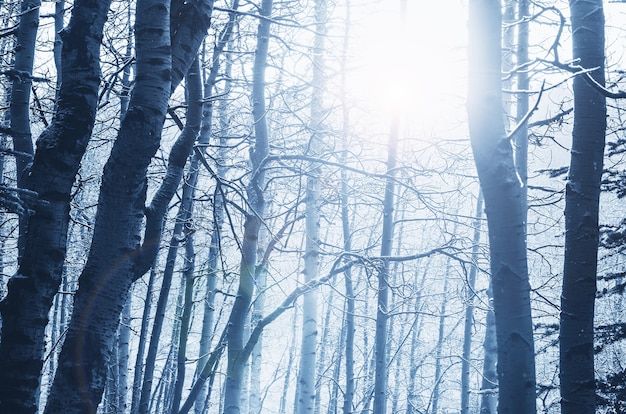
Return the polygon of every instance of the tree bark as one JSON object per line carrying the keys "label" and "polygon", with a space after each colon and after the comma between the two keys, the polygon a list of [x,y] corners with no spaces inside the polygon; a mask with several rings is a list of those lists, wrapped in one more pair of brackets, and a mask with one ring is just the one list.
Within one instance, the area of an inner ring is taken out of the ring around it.
{"label": "tree bark", "polygon": [[468,115],[472,148],[485,202],[489,233],[491,272],[493,287],[498,350],[499,412],[533,414],[536,410],[535,387],[534,347],[525,235],[525,217],[522,187],[516,173],[510,140],[505,137],[502,112],[501,73],[501,13],[500,2],[496,0],[471,0],[469,10],[469,74]]}
{"label": "tree bark", "polygon": [[8,294],[0,304],[0,312],[3,320],[0,348],[0,411],[14,413],[35,413],[37,394],[43,361],[45,330],[48,320],[48,314],[62,279],[63,264],[66,253],[70,195],[75,176],[93,129],[100,78],[100,45],[110,1],[76,0],[69,25],[61,35],[63,39],[62,63],[63,83],[60,90],[56,113],[49,127],[40,135],[30,174],[24,181],[24,187],[37,192],[42,203],[34,206],[34,213],[29,219],[18,270],[8,283]]}
{"label": "tree bark", "polygon": [[[147,167],[159,147],[160,135],[170,94],[181,79],[180,74],[186,72],[209,25],[212,6],[211,0],[192,2],[175,1],[171,6],[172,25],[170,29],[170,12],[169,1],[139,1],[136,17],[137,74],[127,113],[122,122],[118,136],[104,171],[91,249],[76,295],[74,313],[60,359],[58,371],[46,412],[95,412],[102,394],[103,379],[114,332],[119,322],[119,316],[132,282],[147,271],[157,250],[160,228],[167,202],[162,210],[145,208]],[[140,243],[144,213],[147,220],[143,247]],[[183,166],[189,151],[188,147],[182,158]],[[156,229],[150,227],[151,220],[157,223]],[[85,348],[90,350],[89,357],[84,352]]]}
{"label": "tree bark", "polygon": [[[569,179],[566,185],[565,228],[565,252],[559,335],[560,353],[561,407],[563,413],[595,413],[594,338],[594,309],[595,303],[599,230],[598,222],[600,187],[603,165],[606,123],[606,108],[605,97],[592,87],[582,73],[574,78],[574,124],[569,174]],[[573,57],[584,69],[595,69],[590,74],[597,83],[604,86],[604,51],[605,45],[603,4],[601,0],[586,1],[570,0],[572,27]]]}
{"label": "tree bark", "polygon": [[483,206],[483,194],[479,192],[476,204],[476,213],[473,225],[474,231],[472,241],[472,254],[471,258],[472,262],[467,285],[465,316],[461,376],[461,414],[469,414],[470,410],[470,380],[471,360],[472,338],[472,331],[474,320],[475,284],[478,267],[478,257],[481,232],[481,221]]}
{"label": "tree bark", "polygon": [[[312,414],[315,406],[316,388],[316,375],[317,317],[317,289],[313,289],[305,294],[303,298],[303,313],[302,340],[300,352],[300,361],[298,378],[299,390],[296,414]],[[323,146],[323,124],[324,118],[323,105],[324,71],[324,47],[326,28],[326,0],[315,0],[315,36],[312,51],[312,63],[313,67],[312,84],[310,127],[312,134],[308,146],[309,156],[320,157]],[[315,164],[311,166],[306,185],[306,207],[304,271],[305,284],[319,277],[320,262],[320,192],[319,183],[321,172],[321,165]]]}
{"label": "tree bark", "polygon": [[271,20],[266,19],[271,16],[273,0],[262,0],[260,10],[261,18],[259,22],[253,71],[252,110],[254,120],[255,144],[250,159],[252,165],[251,180],[248,185],[247,192],[248,203],[251,208],[246,214],[243,239],[241,247],[241,259],[238,290],[229,319],[227,336],[228,348],[228,358],[224,402],[224,414],[240,414],[240,400],[244,369],[248,356],[243,354],[245,325],[254,291],[257,245],[259,231],[265,208],[265,201],[263,191],[265,174],[261,164],[269,152],[269,138],[266,115],[265,88],[265,73],[270,35]]}

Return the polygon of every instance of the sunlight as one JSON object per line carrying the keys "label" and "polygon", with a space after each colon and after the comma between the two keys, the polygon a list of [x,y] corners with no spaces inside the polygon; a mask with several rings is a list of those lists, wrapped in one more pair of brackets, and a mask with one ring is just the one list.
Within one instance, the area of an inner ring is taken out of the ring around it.
{"label": "sunlight", "polygon": [[[351,88],[355,96],[373,110],[388,116],[391,112],[404,111],[410,119],[429,129],[437,129],[465,114],[464,102],[466,75],[465,57],[466,29],[466,11],[460,2],[445,2],[445,4],[429,6],[428,14],[410,9],[406,13],[406,28],[402,27],[399,8],[379,10],[358,21],[359,31],[354,37],[353,48],[357,67],[350,76]],[[366,30],[361,33],[364,28],[375,26],[376,30]],[[433,8],[441,9],[439,14]]]}

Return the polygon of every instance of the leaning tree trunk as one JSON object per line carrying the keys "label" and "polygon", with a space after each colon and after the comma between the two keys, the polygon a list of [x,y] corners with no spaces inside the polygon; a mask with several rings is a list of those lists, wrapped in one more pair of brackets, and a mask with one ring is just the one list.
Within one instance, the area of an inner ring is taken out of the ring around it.
{"label": "leaning tree trunk", "polygon": [[[170,12],[169,1],[138,1],[136,18],[136,61],[137,75],[127,114],[122,121],[117,138],[104,171],[91,248],[75,299],[74,313],[59,360],[59,366],[46,412],[94,413],[101,398],[109,354],[121,311],[132,282],[148,270],[156,253],[165,208],[145,207],[147,168],[158,147],[169,96],[193,61],[201,40],[209,25],[213,2],[207,0],[194,2],[178,0],[172,4],[172,25],[171,44],[176,46],[170,48]],[[140,246],[144,213],[146,218],[146,233]],[[183,167],[178,167],[170,174],[178,178]],[[171,186],[176,189],[178,182],[167,175],[165,181],[174,181]],[[188,148],[181,155],[183,166],[189,152]],[[168,198],[159,192],[155,197]]]}
{"label": "leaning tree trunk", "polygon": [[469,10],[469,74],[468,115],[471,143],[485,202],[488,223],[491,267],[498,349],[499,409],[501,413],[532,413],[536,411],[533,331],[530,304],[530,287],[528,275],[525,233],[525,218],[523,192],[515,168],[510,140],[505,136],[502,113],[501,74],[501,13],[500,2],[496,0],[471,0]]}
{"label": "leaning tree trunk", "polygon": [[241,247],[241,258],[238,290],[229,319],[227,336],[228,346],[228,358],[224,402],[224,414],[240,414],[240,400],[244,370],[248,355],[243,355],[245,326],[254,291],[257,245],[258,236],[265,207],[265,203],[263,191],[265,174],[262,163],[269,152],[269,138],[266,115],[265,88],[265,73],[270,35],[271,20],[267,19],[272,13],[273,0],[262,0],[260,11],[261,18],[259,22],[253,72],[253,108],[252,108],[256,141],[250,159],[252,166],[251,179],[247,188],[248,203],[251,208],[246,214],[243,239]]}
{"label": "leaning tree trunk", "polygon": [[[563,414],[595,412],[594,340],[593,320],[596,289],[597,257],[599,234],[598,222],[600,185],[603,167],[606,121],[606,110],[605,97],[591,86],[586,74],[579,74],[574,80],[574,126],[568,182],[566,186],[565,229],[565,251],[560,323],[560,360],[561,406]],[[572,26],[573,56],[585,70],[593,69],[590,75],[597,84],[604,85],[604,22],[603,5],[601,0],[582,1],[570,0]]]}
{"label": "leaning tree trunk", "polygon": [[0,304],[0,311],[3,323],[0,347],[0,411],[14,413],[34,413],[44,355],[44,340],[49,311],[61,283],[67,244],[71,189],[93,128],[100,80],[100,45],[110,1],[88,0],[76,0],[69,25],[62,35],[63,40],[62,63],[63,83],[59,92],[56,112],[51,124],[40,136],[29,176],[23,182],[24,187],[36,192],[43,203],[34,206],[34,213],[29,219],[27,230],[24,235],[22,254],[17,274],[9,280],[8,294]]}

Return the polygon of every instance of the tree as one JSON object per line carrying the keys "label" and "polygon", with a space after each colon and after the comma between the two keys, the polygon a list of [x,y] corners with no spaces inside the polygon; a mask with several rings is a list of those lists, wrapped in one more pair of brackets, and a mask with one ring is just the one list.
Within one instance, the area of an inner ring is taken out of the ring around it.
{"label": "tree", "polygon": [[267,18],[272,14],[273,0],[262,0],[260,10],[260,17],[257,35],[257,47],[254,61],[252,98],[255,138],[254,148],[251,152],[252,175],[247,187],[248,203],[250,207],[245,219],[243,240],[241,247],[241,259],[237,295],[229,318],[227,335],[228,351],[228,362],[224,401],[224,414],[238,414],[243,376],[243,371],[248,355],[243,353],[244,341],[244,329],[254,290],[254,279],[256,272],[256,266],[257,242],[265,208],[265,200],[263,192],[265,173],[262,164],[269,152],[269,136],[268,132],[265,96],[265,74],[270,36],[271,21]]}
{"label": "tree", "polygon": [[468,66],[469,70],[468,117],[471,143],[480,182],[484,196],[489,235],[490,264],[493,290],[498,350],[499,413],[532,413],[536,412],[535,390],[534,343],[530,304],[530,287],[528,278],[523,195],[515,168],[510,140],[504,132],[501,91],[501,13],[500,2],[496,0],[472,0],[469,4],[469,23]]}
{"label": "tree", "polygon": [[[606,110],[605,97],[591,85],[586,73],[574,77],[573,87],[574,97],[574,124],[568,181],[566,185],[565,226],[565,249],[559,337],[560,349],[560,384],[562,413],[594,413],[596,403],[594,361],[594,307],[595,303],[599,230],[598,222],[599,212],[600,183],[602,179],[606,122]],[[591,70],[589,76],[600,85],[604,85],[604,50],[605,46],[603,5],[601,0],[586,1],[570,0],[572,27],[573,56],[581,68]]]}
{"label": "tree", "polygon": [[75,176],[93,128],[100,80],[100,46],[110,1],[76,0],[69,25],[63,33],[62,67],[63,81],[59,92],[56,112],[51,124],[38,138],[37,148],[28,178],[24,182],[24,187],[37,193],[41,203],[35,206],[24,235],[23,248],[17,273],[9,281],[7,295],[0,304],[2,319],[2,340],[0,348],[0,398],[2,411],[16,413],[35,413],[36,399],[43,359],[45,329],[53,299],[60,285],[67,246],[70,195]]}
{"label": "tree", "polygon": [[[167,187],[162,186],[149,207],[145,208],[147,167],[158,148],[169,97],[195,58],[200,43],[209,25],[212,8],[212,1],[183,2],[176,0],[171,6],[171,25],[169,1],[140,1],[137,6],[135,29],[136,35],[136,78],[127,113],[122,121],[118,136],[104,170],[90,253],[81,275],[72,318],[59,360],[59,365],[45,412],[95,412],[101,397],[109,354],[121,311],[126,300],[132,282],[145,273],[153,262],[161,232],[162,221],[167,205],[179,183],[193,140],[171,152],[169,164],[175,166],[167,178]],[[142,226],[145,214],[146,230],[142,238]],[[89,356],[83,352],[87,349],[91,350]],[[113,270],[110,266],[113,262],[117,264]]]}

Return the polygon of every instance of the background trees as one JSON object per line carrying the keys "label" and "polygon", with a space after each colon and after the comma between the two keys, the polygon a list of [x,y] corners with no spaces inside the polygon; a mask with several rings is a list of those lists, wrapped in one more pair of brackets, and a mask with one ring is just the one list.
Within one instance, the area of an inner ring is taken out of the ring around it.
{"label": "background trees", "polygon": [[[576,136],[585,124],[578,94],[579,85],[602,86],[578,81],[601,63],[570,62],[571,20],[567,3],[472,1],[470,49],[470,132],[486,204],[491,254],[490,266],[476,198],[479,193],[465,117],[466,9],[462,2],[447,2],[444,21],[400,1],[365,4],[342,1],[132,1],[42,3],[34,42],[29,101],[12,103],[13,71],[19,60],[18,23],[30,21],[19,11],[33,2],[2,1],[3,109],[19,103],[23,124],[39,137],[31,166],[20,156],[6,109],[0,158],[3,176],[0,242],[3,275],[14,274],[1,303],[0,412],[144,412],[311,412],[315,413],[476,411],[494,406],[491,389],[499,391],[500,410],[558,410],[561,386],[558,343],[561,284],[565,244],[570,237],[571,197],[578,176],[572,164],[566,193],[560,167],[567,165],[572,119]],[[622,377],[623,210],[617,201],[623,194],[623,145],[620,100],[607,106],[609,151],[600,212],[599,285],[595,350],[601,408],[617,410],[622,390],[614,384]],[[620,23],[607,24],[606,96],[620,97],[621,74],[616,67]],[[498,327],[500,384],[484,375],[495,367],[490,280]],[[499,19],[504,12],[507,43],[502,51]],[[53,32],[65,24],[61,54]],[[607,21],[620,13],[607,4]],[[594,144],[598,169],[602,144]],[[585,251],[595,253],[593,234]],[[585,294],[588,305],[596,292],[594,287]],[[525,389],[524,405],[519,404],[519,389]],[[534,388],[533,357],[538,361]],[[588,309],[586,333],[592,332]],[[188,70],[197,57],[198,71]],[[500,67],[502,53],[510,59]]]}

